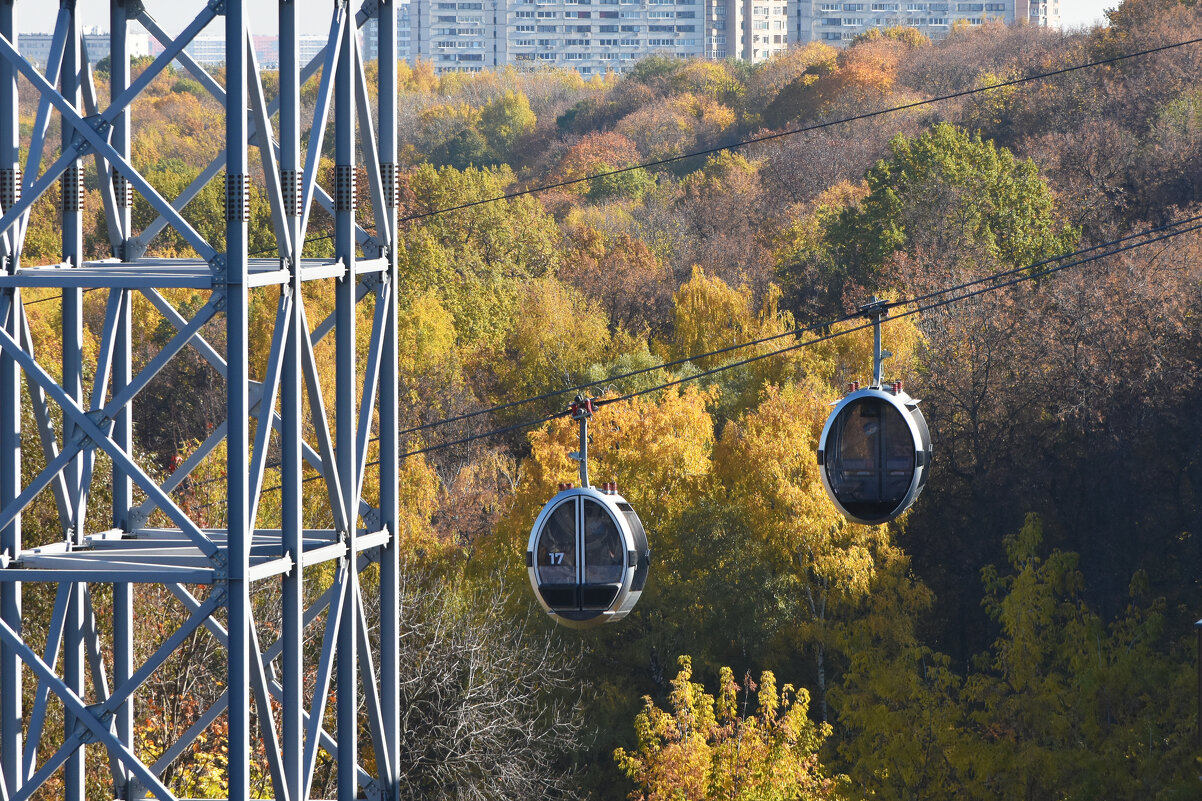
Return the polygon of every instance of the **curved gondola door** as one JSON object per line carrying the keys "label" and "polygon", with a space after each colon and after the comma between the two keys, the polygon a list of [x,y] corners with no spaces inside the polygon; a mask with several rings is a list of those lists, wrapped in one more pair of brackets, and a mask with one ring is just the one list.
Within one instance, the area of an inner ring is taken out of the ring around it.
{"label": "curved gondola door", "polygon": [[828,495],[844,515],[855,522],[872,525],[886,523],[896,518],[914,503],[926,482],[932,457],[932,447],[928,428],[916,402],[896,384],[888,389],[876,387],[856,390],[837,403],[826,423],[819,442],[818,458],[821,478]]}
{"label": "curved gondola door", "polygon": [[613,489],[569,488],[560,492],[546,504],[536,520],[528,543],[527,560],[529,577],[539,603],[558,622],[574,628],[585,628],[619,620],[626,616],[638,600],[646,581],[649,563],[649,550],[645,531],[634,509]]}

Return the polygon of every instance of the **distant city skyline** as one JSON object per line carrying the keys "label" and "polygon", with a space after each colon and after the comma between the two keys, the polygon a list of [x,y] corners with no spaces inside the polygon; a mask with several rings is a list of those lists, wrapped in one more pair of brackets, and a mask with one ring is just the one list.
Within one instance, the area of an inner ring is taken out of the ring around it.
{"label": "distant city skyline", "polygon": [[[152,16],[171,33],[177,33],[193,20],[204,6],[202,0],[145,0],[145,5]],[[1061,25],[1066,29],[1086,27],[1105,22],[1104,12],[1119,5],[1119,0],[1061,0]],[[18,3],[18,25],[21,32],[51,32],[58,10],[57,3],[23,3]],[[320,33],[324,31],[331,0],[296,0],[300,4],[301,33]],[[270,2],[249,3],[249,20],[255,34],[277,34],[277,5]],[[109,3],[102,0],[79,0],[79,13],[82,24],[107,30]],[[221,24],[219,18],[207,29],[210,34],[218,32],[214,29]]]}

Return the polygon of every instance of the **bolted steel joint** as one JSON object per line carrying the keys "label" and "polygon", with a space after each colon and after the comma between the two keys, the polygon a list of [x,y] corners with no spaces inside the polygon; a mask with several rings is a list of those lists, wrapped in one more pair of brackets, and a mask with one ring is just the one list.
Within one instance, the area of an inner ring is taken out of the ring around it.
{"label": "bolted steel joint", "polygon": [[355,208],[356,186],[356,171],[353,165],[339,164],[335,166],[335,212],[354,212]]}
{"label": "bolted steel joint", "polygon": [[227,259],[225,253],[219,253],[210,261],[210,267],[214,283],[225,283],[227,274]]}
{"label": "bolted steel joint", "polygon": [[133,193],[132,186],[126,177],[114,166],[111,170],[111,179],[115,197],[116,205],[120,208],[130,208],[133,204]]}
{"label": "bolted steel joint", "polygon": [[210,557],[213,568],[215,581],[224,581],[228,580],[228,559],[224,551],[219,550]]}
{"label": "bolted steel joint", "polygon": [[248,222],[250,217],[249,206],[249,180],[247,174],[227,174],[225,184],[226,188],[225,195],[225,210],[227,222]]}
{"label": "bolted steel joint", "polygon": [[395,209],[399,206],[399,175],[397,163],[380,163],[380,172],[383,185],[384,196],[387,207]]}
{"label": "bolted steel joint", "polygon": [[22,174],[20,166],[15,166],[0,170],[0,206],[6,211],[15,205],[21,199],[21,190]]}
{"label": "bolted steel joint", "polygon": [[83,211],[84,205],[84,171],[76,162],[63,173],[61,180],[61,210],[65,213],[78,213]]}
{"label": "bolted steel joint", "polygon": [[302,213],[302,202],[301,177],[297,170],[282,170],[280,176],[284,210],[285,215],[291,217],[300,217]]}
{"label": "bolted steel joint", "polygon": [[127,521],[128,531],[133,532],[145,527],[149,519],[149,512],[138,507],[130,510]]}

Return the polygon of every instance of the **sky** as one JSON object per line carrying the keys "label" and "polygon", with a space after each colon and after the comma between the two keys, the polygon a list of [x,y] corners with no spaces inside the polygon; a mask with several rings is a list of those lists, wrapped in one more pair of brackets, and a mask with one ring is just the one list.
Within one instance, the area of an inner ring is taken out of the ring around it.
{"label": "sky", "polygon": [[1060,0],[1062,28],[1069,29],[1088,27],[1105,22],[1104,12],[1119,5],[1120,0]]}
{"label": "sky", "polygon": [[[183,29],[206,6],[202,0],[144,0],[147,10],[165,29],[174,34]],[[1103,11],[1118,5],[1119,0],[1061,0],[1062,25],[1066,28],[1088,27],[1104,21]],[[17,0],[18,30],[26,32],[51,32],[59,4],[50,0]],[[327,31],[330,16],[331,0],[298,0],[303,33],[320,33]],[[273,2],[261,0],[248,0],[251,27],[254,33],[276,33],[277,4]],[[78,6],[82,24],[107,29],[109,3],[105,0],[79,0]],[[220,18],[210,28],[214,34],[220,30]]]}
{"label": "sky", "polygon": [[[144,0],[144,5],[150,15],[169,33],[176,34],[183,30],[208,4],[202,0]],[[18,30],[22,32],[49,32],[53,30],[59,3],[52,0],[17,0]],[[302,33],[323,33],[328,31],[332,8],[332,0],[297,0]],[[269,0],[246,0],[251,28],[253,33],[274,34],[278,32],[278,4]],[[106,0],[78,0],[77,7],[81,22],[85,27],[97,26],[107,31],[110,2]],[[216,35],[222,31],[223,17],[217,17],[205,32]],[[354,1],[352,5],[357,11],[359,3]],[[1076,0],[1061,0],[1068,3]]]}

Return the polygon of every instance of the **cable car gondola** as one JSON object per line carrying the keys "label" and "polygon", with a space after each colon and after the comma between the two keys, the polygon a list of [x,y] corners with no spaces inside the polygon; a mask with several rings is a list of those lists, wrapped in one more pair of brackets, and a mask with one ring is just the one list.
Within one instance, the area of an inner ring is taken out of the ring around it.
{"label": "cable car gondola", "polygon": [[573,416],[581,422],[580,452],[571,455],[580,461],[581,488],[561,483],[560,490],[544,507],[534,523],[528,544],[526,559],[530,581],[540,605],[559,623],[574,628],[586,628],[620,620],[628,614],[638,601],[646,581],[649,565],[649,546],[643,526],[632,506],[618,493],[616,484],[604,484],[599,488],[589,487],[587,471],[587,419],[593,411],[591,400],[581,398],[572,406]]}
{"label": "cable car gondola", "polygon": [[874,378],[872,386],[862,389],[856,384],[851,385],[849,394],[836,403],[820,437],[817,455],[821,479],[830,498],[844,515],[854,522],[871,525],[887,523],[900,515],[914,503],[926,483],[932,458],[932,446],[929,430],[916,401],[903,391],[901,381],[883,386],[883,360],[892,355],[881,349],[880,321],[888,308],[884,302],[875,300],[860,310],[874,320]]}

